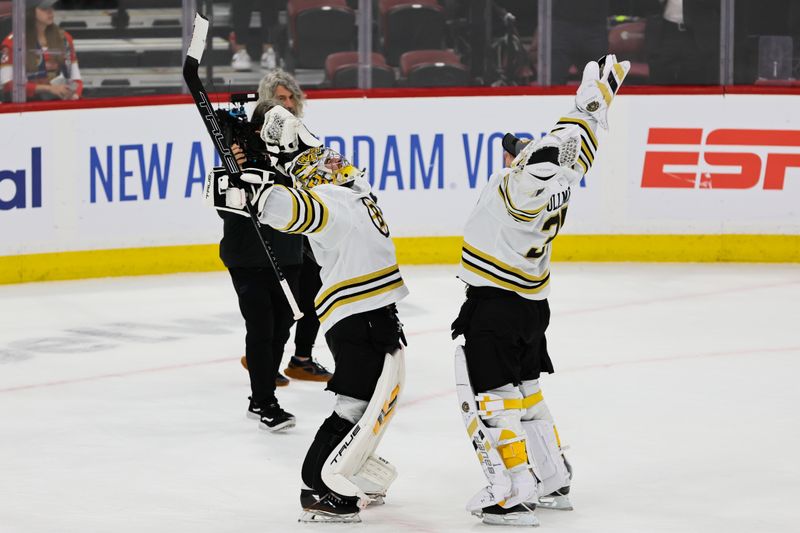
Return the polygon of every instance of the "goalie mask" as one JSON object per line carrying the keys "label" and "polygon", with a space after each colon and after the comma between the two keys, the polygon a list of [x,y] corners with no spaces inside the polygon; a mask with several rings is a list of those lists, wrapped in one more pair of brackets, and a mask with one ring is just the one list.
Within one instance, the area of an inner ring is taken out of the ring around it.
{"label": "goalie mask", "polygon": [[325,146],[319,146],[308,149],[293,160],[289,166],[289,172],[298,187],[305,189],[310,189],[321,184],[347,185],[363,173],[347,161],[341,154]]}
{"label": "goalie mask", "polygon": [[535,180],[544,182],[553,179],[564,178],[571,182],[580,179],[581,173],[574,169],[580,152],[581,138],[579,129],[573,125],[550,133],[536,142],[528,142],[521,149],[511,164],[512,172],[529,176]]}

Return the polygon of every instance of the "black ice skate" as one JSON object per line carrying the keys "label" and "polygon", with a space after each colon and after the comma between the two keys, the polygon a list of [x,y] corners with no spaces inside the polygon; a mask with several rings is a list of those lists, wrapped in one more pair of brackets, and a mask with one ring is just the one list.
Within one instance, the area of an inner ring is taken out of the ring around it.
{"label": "black ice skate", "polygon": [[503,508],[498,505],[494,505],[472,513],[476,516],[480,517],[485,524],[492,525],[521,526],[538,527],[540,522],[534,513],[536,505],[529,503],[522,503],[509,508]]}
{"label": "black ice skate", "polygon": [[297,521],[302,522],[353,523],[360,523],[359,508],[357,504],[357,499],[344,497],[332,492],[328,492],[322,495],[317,491],[303,488],[301,492],[300,500],[303,512]]}
{"label": "black ice skate", "polygon": [[261,409],[259,428],[274,432],[290,428],[295,426],[295,417],[281,408],[277,402],[274,402]]}

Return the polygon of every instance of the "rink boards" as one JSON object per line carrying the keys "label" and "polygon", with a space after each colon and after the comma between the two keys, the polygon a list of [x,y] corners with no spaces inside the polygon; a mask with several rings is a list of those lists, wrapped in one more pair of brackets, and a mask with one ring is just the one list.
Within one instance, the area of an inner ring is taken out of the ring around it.
{"label": "rink boards", "polygon": [[[599,150],[591,171],[570,197],[569,220],[554,246],[555,259],[603,261],[800,261],[800,114],[797,110],[797,95],[707,94],[619,96],[609,115],[610,132],[598,132]],[[122,100],[119,107],[93,107],[13,113],[0,111],[0,130],[7,133],[0,162],[0,283],[40,280],[220,269],[216,245],[221,235],[221,219],[199,200],[205,174],[215,163],[214,152],[192,103],[128,106]],[[569,95],[509,95],[376,98],[314,98],[307,103],[306,121],[311,130],[367,171],[396,242],[400,263],[442,263],[458,261],[461,229],[489,175],[503,164],[500,142],[505,131],[532,138],[542,136],[573,103]]]}

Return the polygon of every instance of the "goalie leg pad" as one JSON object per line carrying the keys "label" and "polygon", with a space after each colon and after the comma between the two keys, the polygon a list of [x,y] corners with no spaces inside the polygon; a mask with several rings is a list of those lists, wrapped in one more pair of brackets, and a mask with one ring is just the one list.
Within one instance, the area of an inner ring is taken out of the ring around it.
{"label": "goalie leg pad", "polygon": [[396,469],[385,460],[373,455],[394,413],[399,396],[404,384],[405,369],[403,348],[400,348],[393,353],[385,356],[383,369],[370,402],[359,419],[330,453],[321,468],[321,476],[324,483],[336,493],[359,498],[359,505],[365,506],[374,499],[370,494],[382,496],[396,477]]}
{"label": "goalie leg pad", "polygon": [[526,412],[523,416],[522,425],[527,436],[527,447],[531,465],[540,482],[539,489],[539,496],[547,496],[570,485],[571,476],[561,449],[561,444],[550,412],[543,398],[538,380],[529,380],[522,383],[519,390],[523,396],[523,406]]}
{"label": "goalie leg pad", "polygon": [[522,408],[522,397],[517,388],[510,385],[475,395],[470,382],[463,346],[456,349],[455,362],[456,386],[464,423],[489,485],[477,493],[467,504],[467,509],[473,513],[496,504],[507,509],[536,497],[536,481],[529,467],[525,432],[521,424]]}

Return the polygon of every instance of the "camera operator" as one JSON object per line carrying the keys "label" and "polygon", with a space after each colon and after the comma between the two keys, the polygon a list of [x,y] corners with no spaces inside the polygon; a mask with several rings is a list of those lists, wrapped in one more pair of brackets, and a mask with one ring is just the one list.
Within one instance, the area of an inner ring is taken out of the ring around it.
{"label": "camera operator", "polygon": [[[251,389],[247,417],[260,419],[259,427],[272,431],[278,431],[295,426],[295,418],[280,407],[275,392],[277,384],[288,384],[288,379],[280,375],[278,370],[293,321],[292,313],[276,277],[270,266],[261,242],[251,220],[223,211],[218,211],[224,222],[222,239],[220,243],[220,257],[230,273],[246,328],[245,351],[245,365],[249,373]],[[250,123],[244,122],[244,128],[252,128],[253,136],[234,131],[232,149],[241,167],[270,168],[264,156],[265,148],[257,133],[263,124],[265,113],[276,104],[263,101],[257,105]],[[264,224],[261,229],[262,237],[271,244],[279,265],[293,292],[297,294],[297,282],[303,259],[302,236],[281,233]],[[276,172],[275,182],[292,186],[288,179]]]}
{"label": "camera operator", "polygon": [[[299,276],[298,304],[304,315],[297,323],[294,336],[295,352],[284,371],[286,375],[294,379],[310,381],[327,382],[333,377],[328,370],[313,359],[313,348],[320,326],[315,307],[315,298],[322,285],[319,267],[306,237],[302,235],[303,245],[303,261]],[[289,73],[277,68],[265,75],[258,87],[259,101],[275,101],[295,116],[301,119],[305,102],[305,97],[296,80]]]}

